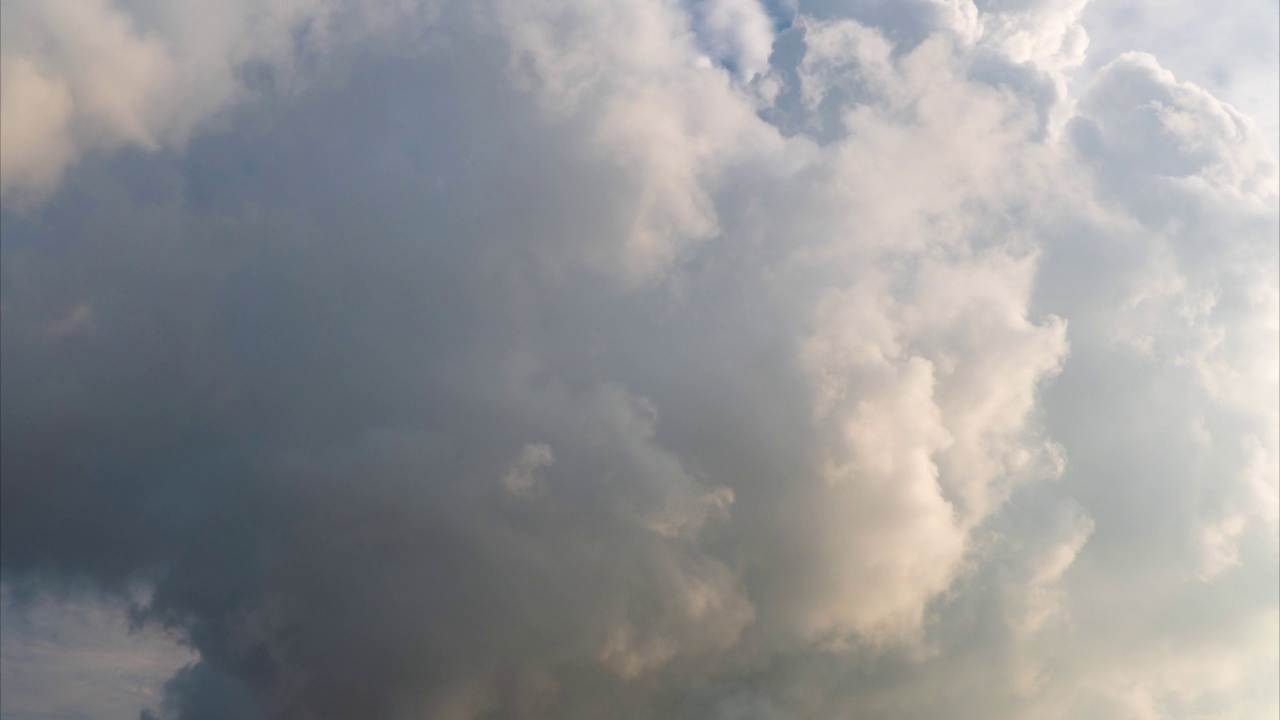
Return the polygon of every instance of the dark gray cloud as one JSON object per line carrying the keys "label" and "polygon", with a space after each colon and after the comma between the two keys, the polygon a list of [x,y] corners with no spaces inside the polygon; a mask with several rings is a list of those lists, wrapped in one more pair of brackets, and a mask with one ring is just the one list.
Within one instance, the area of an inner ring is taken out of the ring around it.
{"label": "dark gray cloud", "polygon": [[[140,628],[168,628],[199,655],[167,683],[148,718],[467,718],[1184,717],[1270,711],[1277,696],[1256,667],[1275,668],[1277,448],[1276,164],[1251,120],[1142,55],[1123,55],[1074,92],[1067,76],[1083,59],[1079,3],[802,6],[764,61],[778,11],[730,1],[694,6],[495,3],[388,10],[325,2],[278,12],[248,47],[226,42],[250,15],[229,8],[204,51],[231,63],[231,76],[202,72],[205,56],[174,50],[200,16],[94,4],[94,12],[134,19],[106,33],[126,60],[149,47],[167,80],[100,106],[81,98],[82,55],[12,46],[5,68],[36,67],[5,93],[37,93],[64,81],[72,109],[30,136],[68,153],[6,156],[3,267],[0,566],[6,585],[30,593],[84,587],[128,603]],[[192,86],[209,107],[166,104],[187,77],[229,86]],[[22,18],[80,48],[57,18],[21,5]],[[145,135],[127,135],[121,107],[146,109]]]}

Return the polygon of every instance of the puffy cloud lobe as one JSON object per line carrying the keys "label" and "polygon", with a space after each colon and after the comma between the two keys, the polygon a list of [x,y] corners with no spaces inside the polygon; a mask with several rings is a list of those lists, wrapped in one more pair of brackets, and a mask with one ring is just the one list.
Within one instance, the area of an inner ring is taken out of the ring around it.
{"label": "puffy cloud lobe", "polygon": [[698,7],[701,33],[705,38],[705,42],[714,57],[720,59],[728,68],[732,68],[741,79],[748,80],[767,70],[774,38],[773,20],[765,9],[755,0],[711,0]]}
{"label": "puffy cloud lobe", "polygon": [[[823,304],[817,333],[807,342],[805,357],[818,382],[817,421],[832,434],[821,473],[836,490],[826,506],[832,511],[831,568],[847,566],[842,590],[826,598],[828,616],[818,623],[873,638],[886,627],[911,632],[919,629],[927,601],[952,584],[968,549],[967,534],[1005,500],[1014,480],[1053,476],[1053,447],[1037,448],[1025,434],[1037,384],[1056,369],[1065,352],[1064,325],[1056,319],[1040,329],[1007,311],[1026,303],[1030,265],[1003,258],[969,267],[924,268],[921,273],[922,296],[906,307],[884,307],[884,293],[830,297]],[[840,548],[862,545],[878,548],[860,568],[860,557],[837,560]],[[869,586],[887,589],[869,596],[861,590]],[[974,336],[949,337],[959,328]],[[999,288],[1011,279],[1022,288]]]}
{"label": "puffy cloud lobe", "polygon": [[1194,3],[1172,5],[1144,0],[1127,0],[1123,2],[1089,2],[1080,21],[1089,34],[1092,48],[1084,70],[1091,73],[1124,53],[1134,51],[1152,55],[1179,79],[1201,87],[1255,119],[1270,144],[1273,158],[1280,152],[1280,89],[1273,80],[1280,71],[1280,29],[1274,21],[1275,7],[1264,0],[1250,0],[1236,4],[1228,14],[1211,6]]}
{"label": "puffy cloud lobe", "polygon": [[1249,195],[1275,196],[1276,165],[1257,126],[1245,116],[1194,85],[1179,83],[1149,55],[1125,54],[1104,68],[1081,104],[1079,118],[1073,122],[1077,142],[1086,153],[1097,156],[1116,172],[1144,174],[1170,178],[1192,178],[1212,185],[1230,187]]}
{"label": "puffy cloud lobe", "polygon": [[[1072,122],[1076,142],[1106,188],[1141,177],[1141,189],[1122,196],[1137,218],[1155,231],[1148,241],[1152,261],[1143,272],[1123,282],[1121,310],[1110,331],[1113,338],[1141,356],[1173,365],[1204,397],[1205,409],[1191,416],[1197,424],[1188,435],[1232,481],[1218,486],[1234,508],[1204,530],[1208,564],[1232,563],[1231,537],[1239,537],[1246,515],[1275,527],[1271,498],[1274,494],[1275,474],[1260,468],[1274,465],[1280,453],[1274,436],[1280,428],[1279,410],[1259,400],[1280,393],[1280,358],[1271,340],[1280,329],[1275,307],[1275,283],[1266,275],[1276,264],[1277,250],[1267,237],[1280,231],[1274,212],[1279,171],[1254,123],[1193,85],[1177,82],[1148,56],[1126,54],[1107,67],[1083,102],[1081,116]],[[1246,426],[1255,428],[1230,440],[1215,436],[1211,418],[1219,413],[1247,417]]]}
{"label": "puffy cloud lobe", "polygon": [[[904,717],[1176,716],[1198,707],[1238,713],[1274,706],[1274,693],[1245,667],[1276,662],[1259,638],[1273,637],[1277,413],[1254,388],[1276,390],[1275,167],[1250,120],[1141,55],[1115,59],[1072,106],[1065,77],[1083,50],[1079,3],[811,3],[773,43],[755,3],[494,3],[377,13],[357,5],[270,7],[268,29],[239,45],[223,42],[251,15],[232,8],[185,66],[167,41],[206,23],[194,12],[92,5],[123,58],[155,57],[176,79],[202,69],[227,82],[195,108],[158,80],[96,106],[78,89],[80,64],[5,64],[51,121],[14,124],[40,171],[47,204],[4,215],[3,564],[6,581],[88,579],[117,594],[142,581],[155,589],[139,618],[178,630],[202,658],[173,679],[157,716],[194,719],[216,711],[283,717]],[[244,91],[250,57],[297,74],[294,91],[261,97],[215,130],[195,130]],[[87,142],[155,150],[82,157]],[[368,32],[385,43],[383,52],[342,52]]]}
{"label": "puffy cloud lobe", "polygon": [[7,190],[21,182],[42,189],[55,187],[63,168],[71,161],[73,149],[66,135],[72,102],[66,86],[44,76],[33,63],[25,59],[7,59],[0,69],[0,96],[9,112],[4,114],[0,142],[6,149],[0,169],[0,188]]}
{"label": "puffy cloud lobe", "polygon": [[542,490],[542,472],[554,463],[554,456],[549,445],[542,443],[531,443],[525,445],[516,459],[503,477],[502,482],[507,491],[515,495],[529,496]]}
{"label": "puffy cloud lobe", "polygon": [[431,5],[390,9],[318,0],[261,3],[231,2],[210,10],[166,3],[140,2],[118,7],[109,0],[46,3],[22,1],[5,4],[3,72],[0,76],[0,93],[3,97],[3,150],[0,154],[0,191],[11,205],[39,203],[56,187],[64,172],[85,152],[110,151],[125,147],[181,149],[194,132],[215,122],[235,102],[257,95],[290,94],[300,81],[297,68],[407,16],[431,17]]}

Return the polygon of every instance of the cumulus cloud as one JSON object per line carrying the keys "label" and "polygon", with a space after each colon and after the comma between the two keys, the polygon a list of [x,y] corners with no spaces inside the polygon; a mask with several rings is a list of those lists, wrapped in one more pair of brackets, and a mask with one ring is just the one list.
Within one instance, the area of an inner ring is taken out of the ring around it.
{"label": "cumulus cloud", "polygon": [[1273,157],[1280,153],[1280,88],[1273,78],[1280,72],[1280,29],[1274,21],[1275,7],[1264,0],[1249,0],[1235,4],[1229,14],[1200,3],[1167,4],[1145,0],[1120,0],[1105,2],[1092,2],[1085,6],[1080,22],[1089,34],[1092,50],[1083,70],[1094,71],[1126,52],[1143,52],[1159,58],[1161,64],[1181,80],[1194,83],[1256,119],[1268,140]]}
{"label": "cumulus cloud", "polygon": [[10,204],[39,202],[55,189],[65,171],[87,152],[109,152],[123,147],[181,149],[194,132],[213,123],[235,103],[258,96],[289,94],[305,79],[305,68],[351,42],[382,30],[404,15],[430,16],[432,8],[356,6],[325,0],[221,3],[216,9],[148,2],[115,3],[108,0],[45,3],[22,0],[5,4],[0,94],[3,98],[3,150],[0,154],[0,189]]}
{"label": "cumulus cloud", "polygon": [[544,470],[554,464],[554,456],[549,445],[542,443],[532,443],[525,445],[502,479],[503,484],[507,491],[515,495],[529,496],[542,490],[542,475]]}
{"label": "cumulus cloud", "polygon": [[[2,346],[3,580],[39,609],[43,592],[103,604],[195,653],[148,706],[149,718],[865,718],[1234,717],[1275,711],[1280,412],[1278,163],[1255,119],[1144,53],[1090,54],[1084,2],[698,2],[268,3],[211,8],[100,1],[5,5]],[[40,684],[5,687],[35,713]]]}

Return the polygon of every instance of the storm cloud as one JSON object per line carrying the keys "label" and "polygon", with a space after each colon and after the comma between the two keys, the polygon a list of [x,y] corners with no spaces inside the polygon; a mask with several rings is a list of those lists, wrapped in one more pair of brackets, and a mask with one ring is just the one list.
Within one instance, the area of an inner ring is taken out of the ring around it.
{"label": "storm cloud", "polygon": [[[576,2],[283,2],[218,4],[95,1],[4,4],[0,567],[7,595],[4,666],[41,667],[27,649],[50,608],[128,619],[142,637],[164,636],[189,650],[142,716],[166,720],[209,718],[1123,718],[1256,717],[1277,713],[1280,627],[1280,172],[1268,125],[1140,51],[1091,55],[1085,2]],[[14,718],[34,717],[49,681],[35,671],[5,679]],[[95,639],[113,625],[77,620],[68,632]]]}

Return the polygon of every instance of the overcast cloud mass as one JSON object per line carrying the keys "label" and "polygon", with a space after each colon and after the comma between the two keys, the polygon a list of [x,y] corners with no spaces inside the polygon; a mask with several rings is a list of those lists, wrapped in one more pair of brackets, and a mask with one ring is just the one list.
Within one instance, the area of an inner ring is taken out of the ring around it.
{"label": "overcast cloud mass", "polygon": [[3,720],[680,719],[1249,720],[1280,717],[1280,190],[1276,113],[1280,11],[1272,0],[1221,5],[1114,0],[617,0],[284,0],[199,3],[146,0],[5,0],[0,28],[0,230]]}

